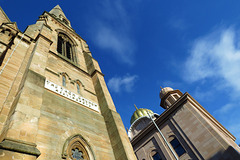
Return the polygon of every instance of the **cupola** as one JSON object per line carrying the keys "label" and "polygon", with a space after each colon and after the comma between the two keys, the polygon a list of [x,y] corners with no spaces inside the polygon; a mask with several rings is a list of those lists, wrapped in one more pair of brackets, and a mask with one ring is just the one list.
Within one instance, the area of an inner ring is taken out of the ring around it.
{"label": "cupola", "polygon": [[130,121],[130,124],[134,124],[132,123],[134,122],[138,119],[142,117],[144,117],[148,116],[148,112],[150,115],[154,114],[153,111],[152,111],[148,109],[142,108],[138,108],[140,109],[136,109],[136,110],[133,114]]}
{"label": "cupola", "polygon": [[[155,118],[159,116],[159,115],[148,109],[144,108],[140,108],[138,109],[135,104],[136,111],[133,114],[130,121],[131,125],[129,130],[128,131],[128,136],[130,140],[132,139],[141,131],[147,126],[151,123],[152,119],[151,121],[151,118],[153,119],[157,119]],[[150,119],[149,114],[151,117]]]}
{"label": "cupola", "polygon": [[175,102],[183,95],[182,92],[178,91],[180,90],[175,90],[170,87],[164,87],[166,88],[161,88],[161,90],[159,96],[161,100],[160,106],[165,109],[167,109],[171,107],[174,102]]}

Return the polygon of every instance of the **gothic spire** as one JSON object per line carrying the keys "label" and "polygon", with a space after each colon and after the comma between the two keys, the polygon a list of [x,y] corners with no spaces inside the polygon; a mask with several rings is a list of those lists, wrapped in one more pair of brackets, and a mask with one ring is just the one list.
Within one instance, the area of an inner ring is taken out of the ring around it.
{"label": "gothic spire", "polygon": [[59,5],[56,5],[49,13],[54,16],[58,19],[64,23],[69,26],[71,26],[70,23],[70,22],[66,17],[64,13]]}
{"label": "gothic spire", "polygon": [[65,19],[66,17],[64,13],[59,5],[57,5],[48,13],[50,13],[54,15],[58,18],[64,17]]}

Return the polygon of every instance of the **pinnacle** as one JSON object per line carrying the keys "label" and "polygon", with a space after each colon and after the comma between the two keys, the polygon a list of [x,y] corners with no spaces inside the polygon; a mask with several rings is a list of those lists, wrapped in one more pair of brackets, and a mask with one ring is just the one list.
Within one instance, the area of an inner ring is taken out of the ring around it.
{"label": "pinnacle", "polygon": [[53,14],[54,15],[59,18],[60,16],[60,15],[66,18],[66,17],[61,8],[59,5],[56,5],[49,13]]}

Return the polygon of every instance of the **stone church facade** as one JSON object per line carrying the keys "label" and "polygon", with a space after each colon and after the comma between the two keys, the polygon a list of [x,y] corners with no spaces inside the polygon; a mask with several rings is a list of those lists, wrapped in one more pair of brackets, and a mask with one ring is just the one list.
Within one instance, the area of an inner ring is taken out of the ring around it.
{"label": "stone church facade", "polygon": [[160,91],[161,105],[165,110],[161,115],[154,113],[150,110],[141,108],[136,110],[132,116],[131,121],[131,126],[128,132],[128,134],[138,160],[198,160],[240,160],[240,148],[234,141],[237,139],[226,129],[209,113],[188,93],[183,94],[181,91],[173,89],[169,87],[165,87]]}
{"label": "stone church facade", "polygon": [[44,12],[39,18],[35,24],[28,26],[23,33],[17,27],[16,23],[10,21],[4,12],[0,7],[0,159],[7,160],[12,159],[37,160],[56,160],[60,159],[75,160],[135,160],[136,158],[119,114],[117,113],[113,102],[106,85],[104,78],[97,61],[93,57],[85,40],[76,33],[60,7],[56,6],[49,12]]}

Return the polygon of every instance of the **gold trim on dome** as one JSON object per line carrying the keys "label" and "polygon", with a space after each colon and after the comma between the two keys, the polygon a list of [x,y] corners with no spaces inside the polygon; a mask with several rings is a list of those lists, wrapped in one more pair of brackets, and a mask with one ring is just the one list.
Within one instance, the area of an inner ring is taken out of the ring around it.
{"label": "gold trim on dome", "polygon": [[148,116],[148,113],[146,112],[149,112],[149,114],[154,114],[153,111],[152,111],[148,109],[140,108],[141,109],[137,109],[133,114],[131,118],[130,122],[132,125],[134,121],[141,117]]}

